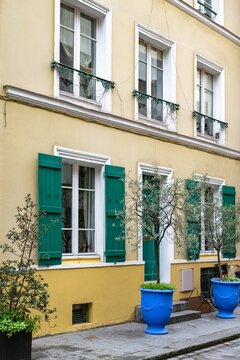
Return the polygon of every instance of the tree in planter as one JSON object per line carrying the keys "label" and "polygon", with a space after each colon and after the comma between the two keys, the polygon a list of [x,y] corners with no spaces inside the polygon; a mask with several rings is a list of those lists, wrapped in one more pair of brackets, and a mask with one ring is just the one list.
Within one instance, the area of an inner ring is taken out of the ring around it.
{"label": "tree in planter", "polygon": [[187,237],[190,250],[189,258],[194,259],[195,253],[199,252],[201,239],[204,239],[205,246],[205,250],[216,251],[217,257],[217,264],[219,276],[222,280],[223,275],[222,268],[221,254],[226,258],[234,258],[236,255],[236,244],[240,242],[240,203],[235,201],[235,189],[231,187],[226,188],[223,186],[222,192],[224,192],[225,196],[215,191],[213,186],[209,183],[207,175],[197,179],[194,178],[188,181],[186,196],[187,198],[188,227],[189,231]]}
{"label": "tree in planter", "polygon": [[[169,241],[173,241],[173,235],[175,244],[180,248],[184,237],[185,231],[184,200],[184,189],[182,180],[178,179],[172,179],[167,182],[165,177],[156,172],[149,175],[143,175],[142,181],[128,177],[128,190],[126,194],[126,213],[124,219],[127,237],[131,243],[134,232],[138,232],[140,240],[153,244],[155,257],[154,262],[156,273],[156,277],[157,283],[160,283],[159,262],[159,251],[160,245],[165,237]],[[140,245],[138,239],[138,246]]]}
{"label": "tree in planter", "polygon": [[[13,227],[6,235],[8,242],[0,246],[3,254],[8,254],[7,258],[0,265],[0,332],[10,337],[17,333],[23,331],[31,333],[39,328],[41,316],[37,314],[32,316],[31,310],[43,315],[46,321],[50,321],[50,316],[57,310],[49,307],[49,301],[48,286],[44,281],[41,275],[38,274],[34,264],[34,256],[36,251],[39,233],[39,221],[40,217],[45,215],[39,215],[36,211],[36,207],[33,202],[30,195],[25,196],[25,204],[23,208],[17,207],[16,222],[16,227]],[[40,230],[44,232],[50,230],[45,228]]]}
{"label": "tree in planter", "polygon": [[[232,277],[224,277],[222,271],[221,256],[230,258],[234,258],[236,254],[236,245],[240,240],[240,204],[235,202],[235,188],[223,186],[221,195],[209,183],[206,175],[196,181],[190,179],[190,186],[187,186],[187,192],[189,192],[189,196],[192,200],[192,211],[190,206],[188,210],[191,215],[189,218],[189,225],[195,229],[195,241],[198,237],[198,252],[200,247],[200,241],[204,241],[205,250],[216,251],[218,267],[219,278],[211,278],[212,285],[211,290],[214,306],[218,309],[217,317],[230,319],[235,318],[234,311],[239,302],[239,295],[240,279]],[[196,241],[193,245],[197,245]],[[192,244],[190,242],[190,249]]]}

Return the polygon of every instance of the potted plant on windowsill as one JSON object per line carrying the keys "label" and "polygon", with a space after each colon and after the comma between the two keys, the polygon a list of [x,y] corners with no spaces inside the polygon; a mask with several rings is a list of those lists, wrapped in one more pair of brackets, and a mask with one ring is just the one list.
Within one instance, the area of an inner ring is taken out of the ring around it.
{"label": "potted plant on windowsill", "polygon": [[[234,258],[236,254],[236,245],[240,240],[240,204],[235,202],[235,188],[223,186],[222,193],[211,197],[211,187],[209,184],[207,176],[203,176],[200,180],[195,182],[195,187],[191,190],[196,192],[195,199],[201,199],[201,194],[208,194],[205,198],[204,202],[199,201],[193,204],[192,212],[192,219],[194,224],[203,224],[199,226],[202,230],[206,242],[207,239],[208,248],[216,252],[217,256],[217,266],[219,277],[211,279],[212,286],[211,291],[214,304],[218,310],[217,317],[224,318],[235,318],[234,311],[239,302],[239,295],[240,279],[235,277],[230,277],[223,275],[223,270],[221,255],[225,258]],[[192,192],[191,196],[195,196]]]}
{"label": "potted plant on windowsill", "polygon": [[159,251],[160,245],[163,240],[170,241],[174,241],[177,245],[181,246],[182,236],[185,231],[185,223],[183,214],[184,204],[183,182],[179,179],[170,179],[166,182],[166,177],[155,172],[147,176],[143,176],[142,182],[128,177],[128,190],[126,194],[126,214],[124,219],[126,228],[126,233],[132,244],[132,238],[136,231],[140,234],[140,240],[136,243],[141,246],[141,241],[152,241],[154,244],[154,250],[155,256],[154,260],[156,275],[156,282],[145,283],[140,286],[141,298],[141,311],[143,319],[147,323],[146,333],[155,335],[166,334],[168,331],[165,326],[169,319],[173,308],[173,296],[174,288],[170,283],[161,283],[159,268]]}
{"label": "potted plant on windowsill", "polygon": [[49,307],[49,301],[48,286],[37,272],[33,259],[37,245],[39,230],[39,216],[35,211],[35,206],[29,194],[25,198],[25,204],[23,208],[18,207],[16,217],[16,227],[13,227],[7,234],[8,243],[0,245],[2,251],[5,258],[0,264],[0,358],[3,360],[31,360],[31,354],[32,333],[40,327],[41,313],[44,317],[44,320],[49,321],[51,316],[56,310]]}

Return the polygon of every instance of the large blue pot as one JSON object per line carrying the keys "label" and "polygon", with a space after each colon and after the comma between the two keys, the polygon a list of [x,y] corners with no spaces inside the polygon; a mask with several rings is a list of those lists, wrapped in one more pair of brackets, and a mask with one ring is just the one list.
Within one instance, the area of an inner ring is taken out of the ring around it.
{"label": "large blue pot", "polygon": [[140,288],[141,294],[141,311],[143,319],[147,326],[145,333],[150,334],[156,335],[160,335],[168,333],[168,330],[164,327],[170,318],[172,312],[173,306],[173,294],[174,290],[156,290],[146,289]]}
{"label": "large blue pot", "polygon": [[238,305],[239,301],[239,293],[240,281],[235,281],[231,282],[222,280],[218,278],[213,278],[211,279],[212,285],[212,292],[214,303],[217,309],[218,309],[218,314],[217,312],[216,316],[222,318],[231,319],[236,317],[233,312]]}

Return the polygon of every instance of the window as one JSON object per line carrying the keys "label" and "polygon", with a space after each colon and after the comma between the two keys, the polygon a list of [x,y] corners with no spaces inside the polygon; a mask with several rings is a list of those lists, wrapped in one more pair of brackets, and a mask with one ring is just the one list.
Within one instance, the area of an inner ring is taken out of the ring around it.
{"label": "window", "polygon": [[[83,13],[78,10],[64,4],[61,4],[60,29],[60,63],[61,63],[70,67],[78,69],[89,75],[96,75],[96,19],[93,18]],[[60,76],[60,90],[69,93],[84,97],[90,99],[96,100],[96,79],[81,76],[69,69],[66,69]],[[79,44],[79,49],[77,49],[77,45],[73,46],[76,38]]]}
{"label": "window", "polygon": [[139,24],[136,25],[137,37],[137,50],[136,57],[137,67],[135,89],[132,94],[136,97],[136,118],[143,121],[147,120],[154,124],[166,127],[168,130],[175,131],[176,129],[176,112],[179,108],[179,105],[175,103],[176,97],[176,72],[174,60],[175,58],[175,44],[170,40],[163,37],[149,29]]}
{"label": "window", "polygon": [[157,102],[156,98],[163,99],[163,52],[157,49],[146,43],[142,39],[139,42],[139,84],[138,88],[140,92],[151,95],[154,98],[144,99],[139,99],[138,104],[139,114],[147,117],[147,108],[151,109],[150,117],[159,121],[163,121],[163,103]]}
{"label": "window", "polygon": [[39,211],[46,214],[41,220],[40,229],[42,225],[51,226],[51,231],[47,231],[47,235],[41,231],[38,246],[39,266],[59,265],[62,261],[62,253],[65,258],[84,256],[98,257],[107,262],[125,262],[125,244],[124,229],[117,216],[120,212],[124,212],[124,205],[125,189],[124,185],[125,169],[118,166],[109,165],[109,157],[74,150],[55,146],[54,151],[55,155],[43,154],[38,154],[38,187]]}
{"label": "window", "polygon": [[199,117],[197,120],[197,133],[213,137],[213,121],[211,120],[213,117],[213,103],[214,99],[213,82],[213,75],[209,74],[203,69],[198,68],[197,71],[197,85],[196,83],[197,89],[196,93],[197,95],[197,101],[196,106],[198,112],[207,115],[202,121]]}
{"label": "window", "polygon": [[67,164],[63,164],[62,173],[62,188],[63,210],[63,216],[62,241],[63,253],[70,254],[74,254],[95,253],[95,217],[96,210],[95,197],[96,193],[95,184],[95,169],[90,167],[82,166],[65,163]]}
{"label": "window", "polygon": [[222,25],[223,25],[223,11],[224,7],[223,0],[195,0],[195,5],[196,9],[200,11],[203,14],[214,21]]}
{"label": "window", "polygon": [[59,17],[56,22],[56,38],[55,59],[52,63],[52,66],[55,70],[55,94],[67,99],[72,102],[81,101],[83,105],[93,108],[97,106],[103,107],[103,110],[110,110],[111,104],[111,90],[114,86],[114,82],[110,81],[111,75],[111,14],[109,10],[101,5],[94,2],[93,4],[86,0],[81,0],[77,1],[71,0],[67,0],[63,2],[57,1],[57,5],[56,13],[59,13]]}
{"label": "window", "polygon": [[225,122],[224,115],[225,110],[224,103],[224,72],[223,68],[203,58],[199,55],[196,55],[196,77],[195,100],[195,110],[193,114],[195,121],[196,136],[212,141],[216,141],[217,143],[224,144],[225,138],[225,128],[229,125]]}

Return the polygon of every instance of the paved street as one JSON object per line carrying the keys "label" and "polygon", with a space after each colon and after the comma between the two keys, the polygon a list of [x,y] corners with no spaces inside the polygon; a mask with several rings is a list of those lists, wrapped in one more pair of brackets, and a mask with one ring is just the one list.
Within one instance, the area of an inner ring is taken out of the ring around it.
{"label": "paved street", "polygon": [[[132,322],[80,331],[38,338],[33,340],[32,360],[121,360],[151,360],[172,358],[173,359],[194,359],[205,360],[213,359],[217,360],[240,359],[240,305],[235,311],[236,319],[221,319],[216,317],[214,312],[205,314],[199,319],[173,324],[167,326],[169,333],[162,336],[157,336],[149,335],[144,333],[146,326],[145,324]],[[182,353],[186,353],[181,357],[178,355]],[[192,351],[197,349],[197,353]]]}
{"label": "paved street", "polygon": [[240,339],[236,339],[236,340],[231,341],[221,344],[200,350],[186,354],[173,357],[172,357],[168,359],[177,360],[220,360],[235,359],[239,359],[240,357]]}

